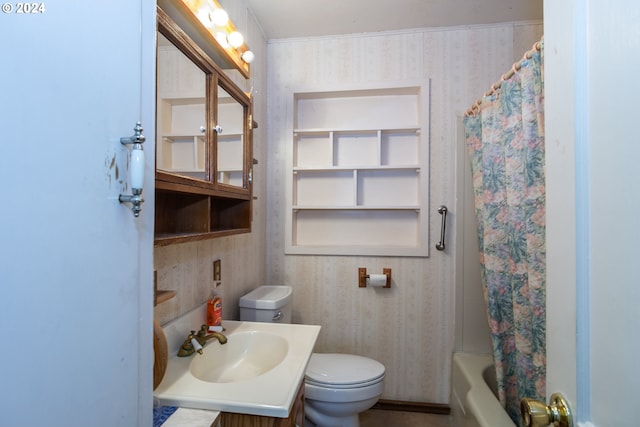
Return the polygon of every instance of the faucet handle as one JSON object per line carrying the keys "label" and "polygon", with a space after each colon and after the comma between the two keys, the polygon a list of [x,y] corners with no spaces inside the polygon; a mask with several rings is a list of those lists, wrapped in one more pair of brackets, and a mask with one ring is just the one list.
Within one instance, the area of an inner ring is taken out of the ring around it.
{"label": "faucet handle", "polygon": [[[194,340],[197,344],[196,336],[195,335],[195,331],[191,331],[191,332],[185,340],[182,345],[178,352],[178,357],[185,357],[190,355],[197,351],[197,346],[194,345]],[[200,345],[200,352],[202,351],[202,347]]]}
{"label": "faucet handle", "polygon": [[195,351],[199,353],[199,354],[203,354],[203,348],[202,346],[194,336],[190,341]]}
{"label": "faucet handle", "polygon": [[208,334],[207,327],[208,329],[207,325],[203,324],[200,329],[197,333],[196,335],[198,339],[202,339],[206,338],[207,332]]}

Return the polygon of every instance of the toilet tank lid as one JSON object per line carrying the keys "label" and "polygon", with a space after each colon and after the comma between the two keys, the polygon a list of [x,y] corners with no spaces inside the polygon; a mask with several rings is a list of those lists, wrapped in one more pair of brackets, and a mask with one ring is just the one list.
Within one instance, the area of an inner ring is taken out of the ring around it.
{"label": "toilet tank lid", "polygon": [[265,285],[257,288],[240,298],[239,302],[239,306],[244,308],[263,309],[279,309],[290,303],[292,296],[292,288],[289,286],[271,286]]}

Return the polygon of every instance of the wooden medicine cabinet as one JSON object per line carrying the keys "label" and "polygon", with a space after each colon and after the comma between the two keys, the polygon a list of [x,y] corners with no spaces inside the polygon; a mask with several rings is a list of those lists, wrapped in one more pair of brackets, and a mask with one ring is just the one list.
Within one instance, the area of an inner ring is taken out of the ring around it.
{"label": "wooden medicine cabinet", "polygon": [[225,74],[162,9],[158,8],[156,116],[156,176],[155,245],[160,246],[251,231],[252,169],[252,99],[241,90]]}

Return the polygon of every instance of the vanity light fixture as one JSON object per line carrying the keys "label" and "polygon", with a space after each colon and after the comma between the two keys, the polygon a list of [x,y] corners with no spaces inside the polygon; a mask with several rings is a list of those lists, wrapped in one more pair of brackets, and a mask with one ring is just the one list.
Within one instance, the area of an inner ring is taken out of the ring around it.
{"label": "vanity light fixture", "polygon": [[221,6],[217,0],[181,0],[177,3],[182,3],[191,13],[204,27],[211,35],[215,41],[227,54],[235,65],[247,79],[249,76],[249,65],[255,58],[255,54],[251,52],[244,42],[244,37],[235,27],[229,18],[228,14]]}
{"label": "vanity light fixture", "polygon": [[140,122],[136,122],[135,132],[133,136],[120,138],[121,145],[132,145],[129,165],[130,185],[132,189],[132,195],[127,195],[119,194],[119,203],[132,203],[131,209],[135,217],[138,217],[141,210],[141,205],[144,201],[142,195],[144,180],[145,159],[142,144],[145,140]]}

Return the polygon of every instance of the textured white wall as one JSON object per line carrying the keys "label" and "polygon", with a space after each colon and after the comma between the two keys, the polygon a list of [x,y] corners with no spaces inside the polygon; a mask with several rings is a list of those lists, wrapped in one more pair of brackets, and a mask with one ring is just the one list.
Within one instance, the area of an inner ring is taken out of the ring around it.
{"label": "textured white wall", "polygon": [[[323,326],[316,350],[323,352],[347,352],[369,356],[381,361],[387,368],[386,387],[382,398],[448,404],[450,381],[450,360],[454,345],[455,231],[453,227],[456,212],[451,212],[446,252],[431,250],[429,258],[322,256],[284,256],[286,156],[292,137],[287,130],[292,119],[290,96],[293,88],[318,86],[343,88],[349,85],[383,84],[391,86],[406,81],[431,79],[431,142],[430,211],[431,247],[439,240],[440,218],[436,211],[439,205],[455,206],[456,119],[541,37],[541,23],[523,23],[468,28],[430,29],[324,38],[276,40],[269,44],[268,86],[267,215],[267,235],[266,258],[269,284],[290,284],[294,289],[294,322],[316,324]],[[393,286],[391,290],[357,288],[357,267],[366,267],[369,272],[381,272],[384,267],[393,268]]]}

